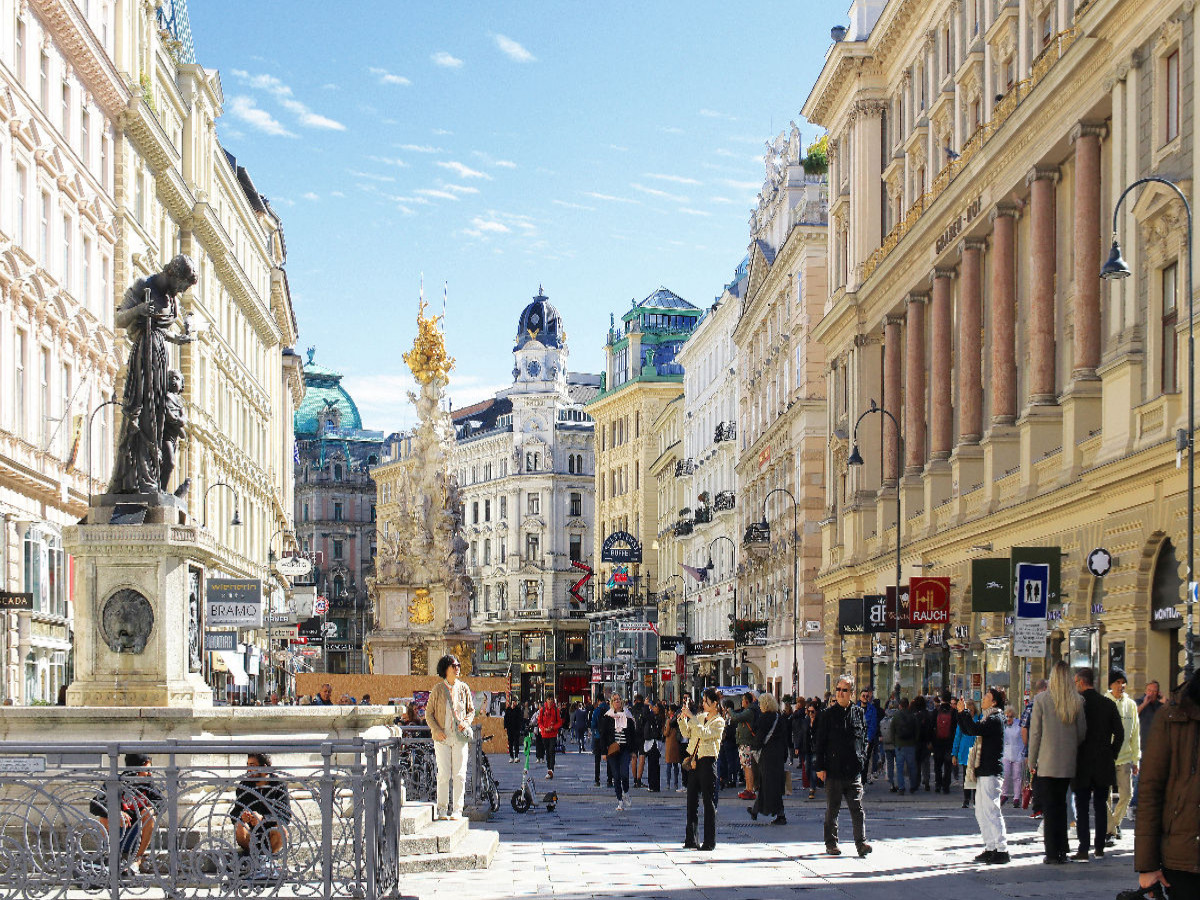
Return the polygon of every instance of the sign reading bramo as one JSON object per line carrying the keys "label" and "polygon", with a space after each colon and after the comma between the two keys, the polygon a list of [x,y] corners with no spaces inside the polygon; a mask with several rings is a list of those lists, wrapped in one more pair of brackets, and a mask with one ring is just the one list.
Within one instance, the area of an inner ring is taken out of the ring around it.
{"label": "sign reading bramo", "polygon": [[219,626],[261,627],[263,623],[262,584],[261,579],[208,579],[206,586],[206,626]]}

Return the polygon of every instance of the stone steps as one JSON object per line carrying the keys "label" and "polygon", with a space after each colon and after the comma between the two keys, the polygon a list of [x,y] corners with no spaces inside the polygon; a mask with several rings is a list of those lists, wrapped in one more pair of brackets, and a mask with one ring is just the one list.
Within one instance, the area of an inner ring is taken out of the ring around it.
{"label": "stone steps", "polygon": [[408,803],[401,809],[398,864],[400,873],[453,871],[488,868],[499,845],[498,832],[483,830],[470,831],[470,823],[466,818],[456,821],[433,821],[434,805],[426,803]]}
{"label": "stone steps", "polygon": [[420,872],[440,872],[473,869],[484,869],[490,866],[499,844],[499,833],[488,830],[467,831],[455,848],[447,852],[427,853],[400,857],[398,861],[398,870],[401,875]]}

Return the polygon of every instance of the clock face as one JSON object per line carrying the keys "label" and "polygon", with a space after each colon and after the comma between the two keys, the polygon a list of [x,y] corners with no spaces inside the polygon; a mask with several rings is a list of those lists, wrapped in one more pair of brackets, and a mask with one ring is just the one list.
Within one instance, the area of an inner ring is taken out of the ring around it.
{"label": "clock face", "polygon": [[540,316],[537,312],[533,312],[530,317],[530,324],[536,328],[540,325]]}
{"label": "clock face", "polygon": [[532,360],[527,363],[527,372],[532,377],[537,377],[540,371],[540,365],[536,360]]}

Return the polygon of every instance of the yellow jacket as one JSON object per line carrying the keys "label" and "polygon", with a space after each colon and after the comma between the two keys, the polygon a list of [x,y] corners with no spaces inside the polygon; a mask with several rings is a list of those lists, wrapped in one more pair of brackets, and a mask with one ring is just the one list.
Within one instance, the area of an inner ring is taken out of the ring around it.
{"label": "yellow jacket", "polygon": [[709,716],[705,712],[695,717],[677,719],[681,735],[688,741],[687,753],[705,757],[717,757],[721,740],[726,721],[718,715]]}
{"label": "yellow jacket", "polygon": [[1110,690],[1104,696],[1112,700],[1116,704],[1125,730],[1123,743],[1116,761],[1117,765],[1130,764],[1138,765],[1141,755],[1139,717],[1136,703],[1126,692],[1119,701]]}

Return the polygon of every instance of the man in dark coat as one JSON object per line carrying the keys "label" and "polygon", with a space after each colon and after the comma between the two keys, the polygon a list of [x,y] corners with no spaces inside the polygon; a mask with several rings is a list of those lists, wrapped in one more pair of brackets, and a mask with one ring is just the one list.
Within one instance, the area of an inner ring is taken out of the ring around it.
{"label": "man in dark coat", "polygon": [[1075,677],[1076,687],[1084,699],[1086,734],[1083,742],[1079,745],[1075,775],[1072,781],[1072,788],[1075,793],[1078,849],[1073,858],[1078,861],[1087,861],[1089,857],[1088,848],[1090,841],[1088,805],[1092,804],[1096,815],[1095,846],[1095,857],[1103,857],[1105,838],[1107,831],[1107,804],[1110,793],[1117,786],[1116,760],[1124,740],[1124,729],[1117,706],[1112,700],[1101,695],[1094,688],[1094,671],[1089,667],[1077,669]]}
{"label": "man in dark coat", "polygon": [[840,855],[837,820],[844,797],[850,810],[856,847],[860,857],[865,857],[873,848],[866,842],[865,819],[862,803],[862,768],[866,750],[866,726],[862,708],[853,704],[854,684],[851,675],[841,675],[838,680],[835,691],[835,701],[818,718],[816,744],[816,761],[817,777],[825,782],[827,805],[824,823],[824,836],[827,853],[832,856]]}
{"label": "man in dark coat", "polygon": [[503,726],[506,732],[510,762],[517,762],[519,757],[525,724],[525,717],[520,705],[515,696],[510,693],[503,717]]}

